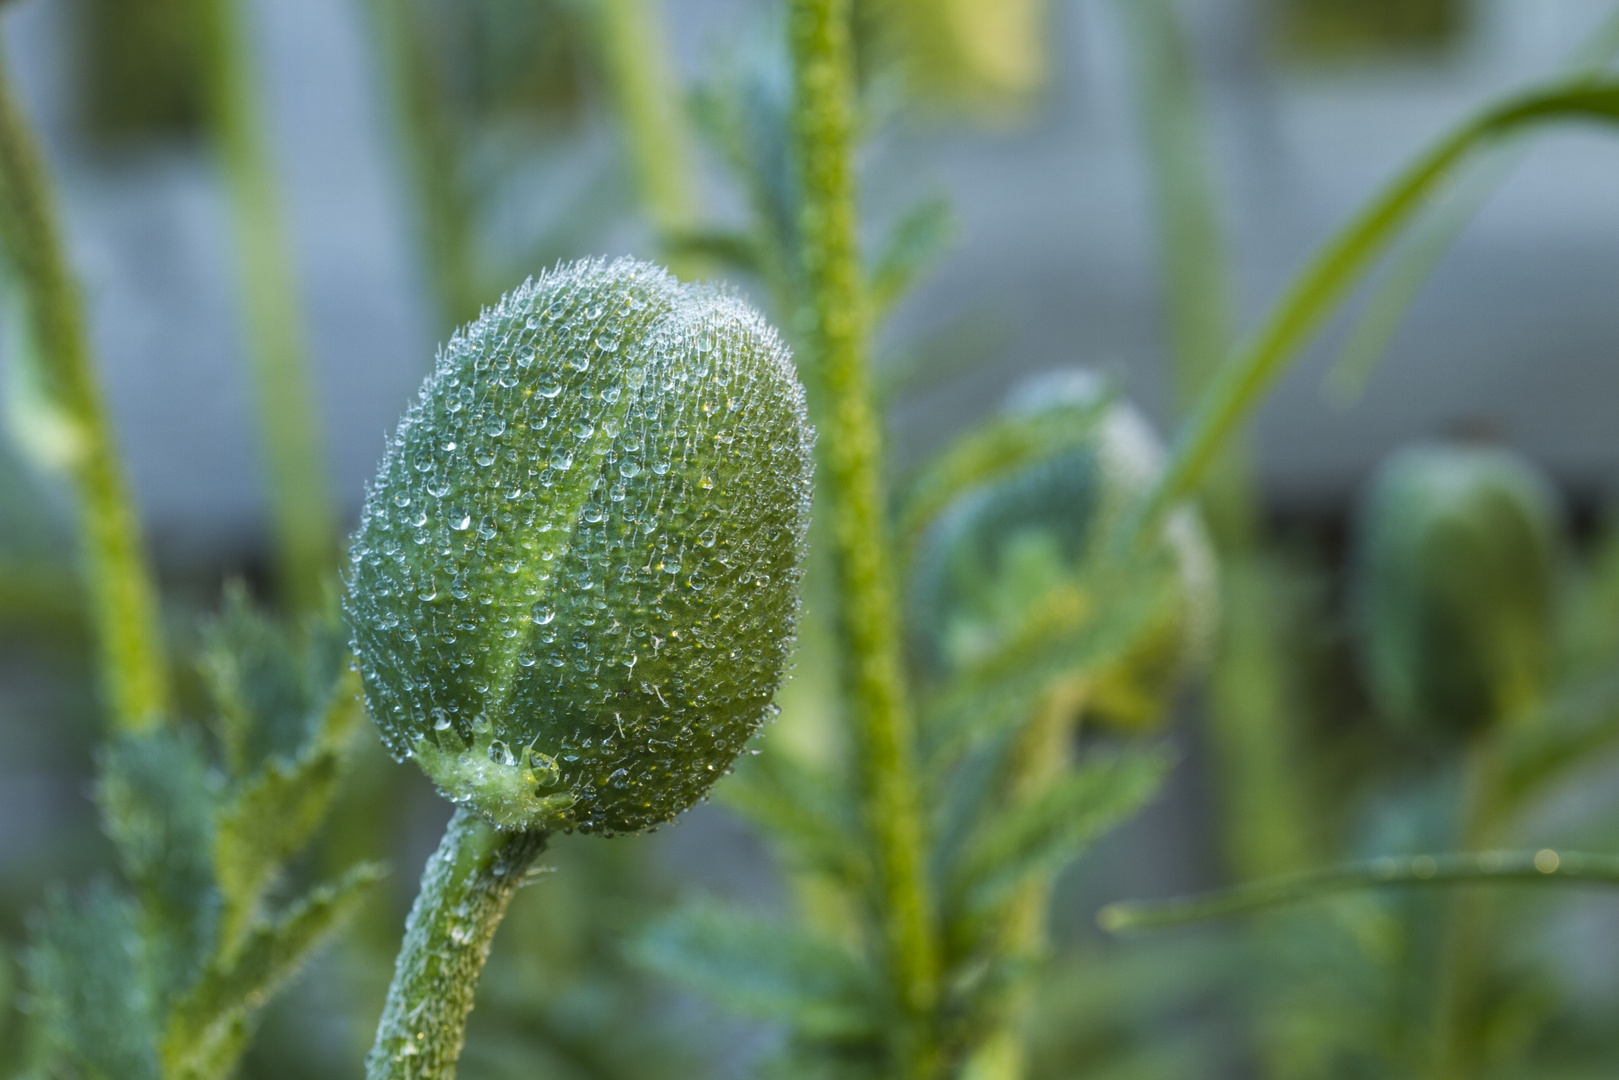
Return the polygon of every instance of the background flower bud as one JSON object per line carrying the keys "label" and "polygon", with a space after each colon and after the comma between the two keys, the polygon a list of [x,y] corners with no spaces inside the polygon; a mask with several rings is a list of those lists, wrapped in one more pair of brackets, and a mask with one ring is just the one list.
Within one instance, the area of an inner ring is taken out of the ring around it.
{"label": "background flower bud", "polygon": [[1397,452],[1379,470],[1360,508],[1352,586],[1353,617],[1367,683],[1380,712],[1401,725],[1455,734],[1476,731],[1533,704],[1541,695],[1547,674],[1558,541],[1558,508],[1551,488],[1528,462],[1506,449],[1424,444]]}
{"label": "background flower bud", "polygon": [[[1132,405],[1109,400],[1104,380],[1084,369],[1066,369],[1031,378],[1013,389],[1003,412],[1013,417],[1031,419],[1050,410],[1073,410],[1076,424],[1090,425],[1080,444],[994,479],[964,494],[939,517],[923,540],[917,563],[912,612],[929,665],[946,672],[964,668],[1011,645],[1041,605],[1059,602],[1065,593],[1094,614],[1095,582],[1085,580],[1118,520],[1153,483],[1163,468],[1163,449],[1147,422]],[[1110,665],[1073,672],[1086,681],[1087,713],[1117,726],[1138,727],[1153,723],[1188,664],[1206,654],[1218,615],[1215,558],[1200,520],[1191,509],[1172,513],[1160,532],[1154,553],[1173,580],[1170,599]]]}
{"label": "background flower bud", "polygon": [[452,338],[393,439],[369,495],[351,554],[345,601],[368,706],[393,754],[414,759],[453,801],[473,806],[499,827],[632,831],[667,820],[694,803],[727,768],[768,712],[791,646],[810,496],[812,435],[789,354],[773,330],[742,301],[711,288],[683,284],[650,264],[621,261],[565,265],[520,287]]}

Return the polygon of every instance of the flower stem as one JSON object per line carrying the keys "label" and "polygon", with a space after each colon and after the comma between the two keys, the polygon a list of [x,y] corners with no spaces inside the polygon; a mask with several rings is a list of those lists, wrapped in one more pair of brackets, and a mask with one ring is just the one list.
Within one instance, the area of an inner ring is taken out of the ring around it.
{"label": "flower stem", "polygon": [[417,898],[410,913],[373,1048],[367,1058],[367,1080],[453,1080],[477,983],[496,929],[530,866],[545,848],[547,836],[544,832],[501,833],[468,808],[456,809],[438,849],[428,860]]}
{"label": "flower stem", "polygon": [[323,433],[318,422],[302,336],[303,320],[268,148],[254,104],[251,63],[239,0],[194,0],[211,130],[235,217],[241,291],[259,407],[260,437],[269,490],[278,584],[283,602],[294,611],[318,610],[325,603],[325,588],[336,565],[336,526],[326,476]]}
{"label": "flower stem", "polygon": [[[1041,697],[1013,747],[1003,785],[1009,805],[1027,804],[1045,794],[1069,770],[1077,721],[1091,688],[1081,679],[1056,683]],[[1033,1004],[1036,989],[1030,977],[1014,981],[1004,993],[986,1033],[973,1048],[961,1073],[963,1080],[1022,1080],[1029,1072],[1023,1032],[1025,1020]],[[997,939],[994,947],[1004,963],[1034,967],[1049,949],[1048,912],[1055,873],[1034,874],[1013,892],[995,916]]]}
{"label": "flower stem", "polygon": [[[663,240],[677,239],[694,228],[697,218],[690,149],[681,96],[661,43],[668,39],[661,24],[660,0],[605,0],[598,6],[603,49],[620,124],[645,215]],[[685,277],[687,267],[674,267]]]}
{"label": "flower stem", "polygon": [[65,260],[49,186],[38,149],[11,96],[8,76],[0,61],[0,245],[4,256],[9,328],[19,382],[29,384],[34,401],[13,401],[13,423],[36,428],[38,450],[71,476],[78,489],[87,595],[99,654],[100,677],[115,727],[126,732],[148,732],[161,724],[168,709],[168,681],[159,626],[157,590],[149,574],[144,544],[96,377],[78,294]]}
{"label": "flower stem", "polygon": [[459,170],[462,152],[443,77],[411,0],[370,0],[368,5],[379,62],[391,101],[393,131],[412,186],[423,261],[435,291],[441,327],[447,330],[476,318],[483,300],[474,226],[474,209]]}
{"label": "flower stem", "polygon": [[902,1073],[924,1077],[937,1069],[929,1017],[937,996],[938,962],[933,910],[926,884],[914,757],[914,735],[900,655],[900,633],[880,474],[881,446],[867,363],[867,320],[857,247],[857,219],[852,145],[855,117],[848,0],[793,0],[789,18],[795,82],[794,124],[803,201],[801,212],[802,259],[807,289],[805,328],[827,406],[819,419],[837,579],[841,679],[851,708],[867,832],[875,851],[888,960],[899,1004],[912,1023],[902,1037]]}
{"label": "flower stem", "polygon": [[1392,886],[1435,886],[1521,882],[1585,883],[1619,885],[1619,857],[1542,849],[1534,852],[1495,852],[1387,857],[1253,882],[1218,891],[1161,902],[1112,904],[1098,913],[1098,923],[1108,931],[1151,929],[1231,916],[1314,899],[1329,894]]}

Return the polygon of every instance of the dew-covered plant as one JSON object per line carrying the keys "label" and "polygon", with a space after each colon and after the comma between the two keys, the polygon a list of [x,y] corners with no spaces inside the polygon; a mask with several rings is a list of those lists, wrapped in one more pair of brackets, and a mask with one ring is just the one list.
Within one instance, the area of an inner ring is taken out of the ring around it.
{"label": "dew-covered plant", "polygon": [[618,262],[562,266],[517,289],[452,338],[391,445],[369,498],[350,556],[346,606],[369,709],[395,755],[413,759],[459,808],[424,875],[368,1068],[371,1076],[452,1075],[477,977],[507,903],[552,831],[632,833],[666,822],[704,796],[766,719],[791,646],[809,504],[811,438],[797,377],[776,334],[742,302],[710,287],[685,285],[646,263]]}
{"label": "dew-covered plant", "polygon": [[[453,1077],[495,930],[553,834],[649,832],[713,793],[772,843],[793,901],[778,922],[707,904],[622,935],[589,895],[578,935],[614,961],[523,955],[536,977],[634,962],[780,1025],[776,1066],[793,1075],[1009,1080],[1043,1073],[1032,1018],[1079,1000],[1095,1015],[1123,1015],[1142,994],[1126,963],[1084,965],[1056,996],[1050,912],[1057,874],[1154,796],[1173,762],[1161,731],[1186,676],[1213,658],[1212,730],[1230,870],[1244,879],[1321,862],[1321,775],[1300,766],[1294,671],[1251,475],[1233,433],[1278,375],[1480,148],[1551,119],[1619,117],[1619,90],[1593,66],[1485,109],[1422,156],[1324,247],[1245,343],[1237,344],[1187,62],[1168,0],[1120,4],[1132,40],[1161,228],[1176,398],[1190,419],[1170,452],[1106,381],[1072,369],[1027,383],[987,419],[908,476],[887,455],[884,404],[918,370],[873,345],[883,318],[949,238],[948,204],[924,198],[863,259],[857,144],[880,120],[890,59],[939,104],[1022,97],[1041,80],[1037,27],[1047,5],[793,0],[766,27],[771,47],[734,57],[698,100],[698,121],[739,177],[751,218],[736,228],[704,214],[650,0],[606,0],[565,12],[593,29],[645,217],[677,272],[724,266],[761,283],[794,350],[735,294],[633,261],[564,263],[508,293],[449,339],[369,488],[342,584],[354,670],[328,621],[277,630],[235,594],[202,649],[206,725],[183,723],[156,628],[156,604],[35,154],[13,109],[0,97],[0,219],[26,444],[79,493],[98,665],[115,734],[98,758],[97,796],[123,877],[50,897],[21,956],[32,1076],[226,1077],[238,1066],[266,997],[359,898],[374,869],[362,864],[288,900],[340,777],[360,696],[392,754],[413,761],[457,808],[421,879],[366,1068],[371,1078]],[[1532,802],[1617,735],[1618,556],[1567,586],[1556,517],[1537,480],[1501,451],[1414,450],[1391,465],[1365,512],[1355,624],[1369,698],[1396,735],[1415,799],[1365,783],[1378,805],[1438,807],[1423,850],[1264,880],[1166,906],[1110,908],[1110,926],[1182,921],[1370,886],[1619,879],[1613,858],[1534,848]],[[1502,981],[1489,914],[1446,897],[1424,909],[1358,908],[1309,936],[1334,958],[1267,995],[1258,1056],[1272,1074],[1315,1075],[1328,1057],[1458,1077],[1509,1064],[1490,1033],[1534,1024],[1476,987]],[[313,609],[327,536],[313,440],[275,417],[299,397],[288,288],[230,0],[195,7],[214,44],[209,82],[214,127],[232,180],[264,356],[267,434],[280,437],[276,557],[295,605]],[[448,114],[426,7],[404,0],[372,3],[416,171],[432,275],[445,322],[469,318],[489,292],[468,166],[476,125]],[[607,993],[587,1025],[509,1001],[504,1021],[553,1051],[626,1022]],[[1279,970],[1306,935],[1286,933],[1159,966]],[[776,731],[748,755],[796,652],[800,674]],[[1403,1035],[1362,1021],[1397,982]],[[1312,1052],[1271,1052],[1278,1027]],[[1093,1046],[1060,1063],[1118,1063]],[[1386,959],[1428,935],[1431,956]],[[1392,287],[1407,300],[1428,256]]]}

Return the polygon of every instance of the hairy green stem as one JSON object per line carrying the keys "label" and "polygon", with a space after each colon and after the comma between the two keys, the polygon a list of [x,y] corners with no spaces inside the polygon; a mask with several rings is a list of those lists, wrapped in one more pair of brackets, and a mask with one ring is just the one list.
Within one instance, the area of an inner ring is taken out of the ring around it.
{"label": "hairy green stem", "polygon": [[270,498],[275,563],[282,600],[294,611],[315,610],[323,606],[328,579],[335,569],[336,527],[326,474],[323,433],[317,416],[302,336],[303,320],[270,155],[256,110],[247,32],[241,24],[240,0],[191,0],[198,30],[210,127],[229,191],[237,238],[240,285],[257,394],[260,435]]}
{"label": "hairy green stem", "polygon": [[[77,484],[87,595],[98,650],[101,681],[115,727],[128,732],[148,732],[163,723],[168,709],[168,680],[160,631],[158,592],[149,574],[141,529],[118,457],[115,439],[97,381],[78,294],[65,260],[49,186],[38,149],[11,96],[8,77],[0,61],[0,243],[3,247],[13,365],[18,379],[33,382],[38,416],[23,418],[50,427],[54,456]],[[13,400],[15,411],[31,407]]]}
{"label": "hairy green stem", "polygon": [[865,824],[875,855],[889,964],[901,1008],[910,1017],[912,1030],[905,1033],[901,1071],[910,1076],[927,1076],[937,1069],[930,1016],[937,997],[938,962],[933,907],[926,883],[912,720],[900,653],[901,638],[881,477],[881,441],[867,364],[868,330],[857,244],[858,225],[853,154],[855,111],[848,0],[793,0],[789,16],[795,84],[795,133],[803,202],[800,219],[808,308],[803,316],[813,362],[828,401],[819,422],[837,580],[841,673],[853,720]]}
{"label": "hairy green stem", "polygon": [[1151,929],[1226,917],[1315,899],[1326,895],[1388,886],[1435,886],[1521,882],[1593,883],[1619,885],[1619,856],[1541,850],[1533,852],[1515,851],[1386,857],[1245,884],[1218,891],[1163,902],[1114,904],[1102,909],[1097,918],[1103,929],[1114,931]]}
{"label": "hairy green stem", "polygon": [[474,811],[463,807],[454,811],[438,850],[428,859],[418,895],[410,913],[375,1040],[366,1062],[368,1080],[453,1080],[477,986],[495,932],[513,896],[547,843],[544,832],[501,833]]}

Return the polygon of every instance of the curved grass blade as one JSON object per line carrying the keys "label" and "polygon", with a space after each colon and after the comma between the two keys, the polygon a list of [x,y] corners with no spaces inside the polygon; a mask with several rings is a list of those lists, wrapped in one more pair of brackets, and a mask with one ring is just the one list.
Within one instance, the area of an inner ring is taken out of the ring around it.
{"label": "curved grass blade", "polygon": [[1397,177],[1321,248],[1272,310],[1257,333],[1222,367],[1196,408],[1175,447],[1168,469],[1124,530],[1127,541],[1138,542],[1160,517],[1201,482],[1226,438],[1257,403],[1362,276],[1408,224],[1475,151],[1529,127],[1549,122],[1580,119],[1619,124],[1619,81],[1592,83],[1584,79],[1518,95],[1491,107],[1447,135]]}
{"label": "curved grass blade", "polygon": [[1160,902],[1111,904],[1097,914],[1098,925],[1110,932],[1167,927],[1263,910],[1343,892],[1394,886],[1436,886],[1547,882],[1619,885],[1619,856],[1541,850],[1533,852],[1495,852],[1386,857],[1242,884],[1231,888]]}
{"label": "curved grass blade", "polygon": [[[1422,286],[1463,229],[1526,154],[1523,148],[1515,148],[1476,169],[1418,225],[1410,239],[1392,257],[1393,263],[1380,280],[1326,378],[1328,396],[1343,407],[1355,403]],[[1619,12],[1609,18],[1569,59],[1572,78],[1595,82],[1619,54]]]}

